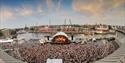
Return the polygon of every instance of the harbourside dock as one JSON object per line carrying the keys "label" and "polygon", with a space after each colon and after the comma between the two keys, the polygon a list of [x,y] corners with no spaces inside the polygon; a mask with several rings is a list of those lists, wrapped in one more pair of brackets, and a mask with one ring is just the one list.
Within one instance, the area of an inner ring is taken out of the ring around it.
{"label": "harbourside dock", "polygon": [[122,43],[120,44],[120,48],[118,49],[113,53],[109,55],[103,59],[100,59],[100,60],[93,63],[125,63],[125,32],[123,31],[118,31],[118,37],[117,38],[118,42]]}
{"label": "harbourside dock", "polygon": [[27,63],[25,62],[24,62],[20,60],[16,59],[9,55],[1,49],[0,50],[0,63]]}

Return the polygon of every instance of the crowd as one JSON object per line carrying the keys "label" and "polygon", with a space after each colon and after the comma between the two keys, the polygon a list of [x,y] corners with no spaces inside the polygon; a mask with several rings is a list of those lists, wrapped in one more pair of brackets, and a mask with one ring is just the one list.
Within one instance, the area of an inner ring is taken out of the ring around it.
{"label": "crowd", "polygon": [[12,44],[10,43],[0,43],[0,48],[5,49],[12,49]]}
{"label": "crowd", "polygon": [[103,58],[108,55],[115,51],[119,46],[118,45],[115,41],[108,42],[104,44],[101,41],[100,39],[100,41],[91,43],[83,44],[78,43],[62,44],[64,45],[58,44],[53,44],[47,43],[43,45],[39,44],[30,43],[26,43],[21,45],[19,45],[19,52],[21,57],[20,59],[29,63],[46,63],[46,62],[48,58],[51,59],[62,59],[63,61],[63,63],[89,63],[99,59]]}

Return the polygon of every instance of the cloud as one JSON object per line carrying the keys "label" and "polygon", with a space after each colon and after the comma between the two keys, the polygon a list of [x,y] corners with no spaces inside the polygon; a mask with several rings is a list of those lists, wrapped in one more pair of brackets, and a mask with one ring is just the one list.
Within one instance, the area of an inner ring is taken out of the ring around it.
{"label": "cloud", "polygon": [[13,19],[20,18],[20,16],[31,16],[36,12],[33,12],[33,9],[29,6],[25,6],[13,8],[10,8],[6,6],[2,6],[0,9],[1,9],[0,12],[0,20],[5,21],[12,20]]}
{"label": "cloud", "polygon": [[82,13],[86,13],[90,15],[96,15],[97,16],[102,14],[109,10],[114,9],[120,6],[125,3],[125,0],[73,0],[72,7],[74,11]]}
{"label": "cloud", "polygon": [[48,14],[48,12],[44,10],[43,6],[45,5],[39,4],[36,8],[35,10],[37,10],[33,12],[36,13],[37,17],[39,15],[43,16],[47,16]]}
{"label": "cloud", "polygon": [[7,8],[1,8],[0,13],[0,18],[2,21],[5,20],[13,19],[14,18],[14,14],[11,9]]}
{"label": "cloud", "polygon": [[54,12],[59,13],[61,12],[63,6],[62,5],[62,1],[64,0],[46,0],[46,2],[48,13]]}
{"label": "cloud", "polygon": [[120,5],[125,4],[125,0],[113,0],[112,7],[113,5],[113,8],[119,7]]}
{"label": "cloud", "polygon": [[56,9],[57,13],[60,13],[62,9],[62,4],[61,6],[62,0],[58,0]]}
{"label": "cloud", "polygon": [[38,11],[36,12],[42,13],[43,11],[42,5],[38,5],[36,10]]}
{"label": "cloud", "polygon": [[33,15],[33,9],[29,6],[25,6],[27,5],[23,6],[19,8],[16,9],[17,13],[19,14],[17,15],[24,16],[29,16]]}
{"label": "cloud", "polygon": [[53,4],[52,0],[46,0],[46,3],[48,7],[48,12],[50,12],[52,10]]}

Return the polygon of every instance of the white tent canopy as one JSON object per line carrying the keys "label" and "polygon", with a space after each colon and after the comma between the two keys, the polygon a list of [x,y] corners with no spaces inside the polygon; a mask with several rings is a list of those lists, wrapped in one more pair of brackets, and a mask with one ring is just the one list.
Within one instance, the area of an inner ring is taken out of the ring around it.
{"label": "white tent canopy", "polygon": [[53,38],[59,35],[62,35],[69,39],[67,34],[63,32],[58,32],[51,38]]}

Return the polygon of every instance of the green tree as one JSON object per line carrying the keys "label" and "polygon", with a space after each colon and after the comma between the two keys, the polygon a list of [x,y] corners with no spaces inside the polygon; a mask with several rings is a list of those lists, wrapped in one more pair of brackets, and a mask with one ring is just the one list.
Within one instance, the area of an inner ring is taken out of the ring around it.
{"label": "green tree", "polygon": [[11,30],[10,34],[13,35],[17,34],[16,33],[16,30]]}
{"label": "green tree", "polygon": [[0,32],[0,37],[5,35],[3,33],[1,30]]}

